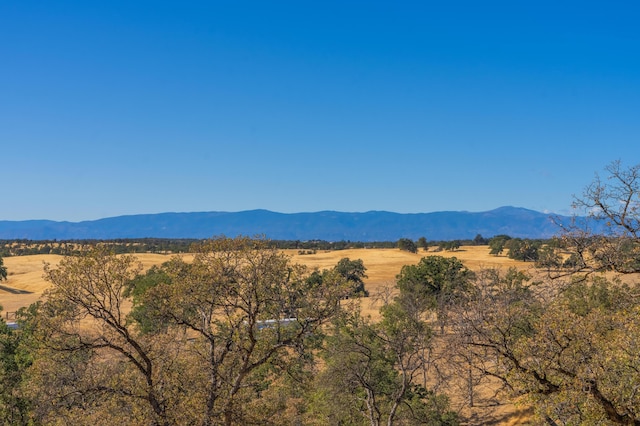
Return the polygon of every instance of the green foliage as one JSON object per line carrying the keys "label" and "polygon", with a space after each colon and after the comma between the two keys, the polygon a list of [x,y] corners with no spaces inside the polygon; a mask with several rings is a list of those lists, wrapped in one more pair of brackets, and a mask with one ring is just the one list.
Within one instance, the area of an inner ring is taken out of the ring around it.
{"label": "green foliage", "polygon": [[162,316],[160,304],[163,301],[146,297],[147,292],[161,284],[170,285],[172,280],[168,273],[164,269],[169,264],[165,264],[160,267],[153,265],[146,273],[138,275],[127,283],[123,291],[123,297],[128,298],[132,298],[133,306],[129,316],[131,320],[136,322],[142,333],[155,333],[165,329],[168,324],[168,320]]}
{"label": "green foliage", "polygon": [[459,305],[455,314],[455,331],[464,350],[463,355],[478,374],[498,378],[504,382],[512,395],[525,395],[525,400],[532,405],[541,422],[552,424],[638,424],[640,420],[640,395],[635,391],[640,380],[640,362],[637,356],[640,338],[640,295],[637,288],[600,277],[578,277],[555,295],[547,288],[540,296],[538,283],[529,284],[530,277],[520,271],[511,269],[505,274],[494,269],[480,272],[468,298]]}
{"label": "green foliage", "polygon": [[[117,255],[106,246],[100,245],[82,255],[63,258],[57,267],[46,266],[45,273],[52,286],[35,317],[34,360],[25,386],[33,403],[35,420],[47,424],[63,419],[65,424],[261,424],[277,417],[277,411],[288,403],[279,398],[272,385],[287,389],[292,398],[300,396],[281,377],[287,373],[308,381],[304,373],[322,336],[322,326],[338,311],[340,298],[348,292],[349,281],[335,270],[323,274],[319,283],[310,278],[304,266],[292,264],[287,256],[264,240],[219,238],[194,247],[194,261],[187,263],[181,257],[141,274],[142,266],[131,255]],[[363,276],[364,266],[359,262],[346,261],[341,264],[355,279]],[[125,315],[132,300],[135,306],[130,315]]]}
{"label": "green foliage", "polygon": [[137,276],[127,283],[123,291],[123,297],[132,297],[135,302],[151,288],[163,283],[170,284],[171,280],[168,274],[163,268],[166,268],[167,264],[167,263],[160,266],[153,265],[146,273],[137,275]]}
{"label": "green foliage", "polygon": [[616,252],[619,256],[620,260],[615,265],[615,270],[624,273],[631,273],[640,271],[640,241],[632,238],[619,238]]}
{"label": "green foliage", "polygon": [[506,241],[504,246],[509,249],[508,256],[511,259],[528,262],[534,262],[538,260],[539,255],[538,251],[540,247],[541,243],[537,241],[516,238]]}
{"label": "green foliage", "polygon": [[367,278],[366,271],[366,267],[361,259],[353,260],[353,261],[348,258],[342,258],[336,265],[334,269],[338,274],[344,278],[347,282],[351,284],[352,289],[351,291],[353,295],[361,295],[368,296],[368,292],[366,291],[363,279]]}
{"label": "green foliage", "polygon": [[556,249],[549,245],[544,245],[538,250],[536,263],[536,267],[540,268],[557,269],[561,267],[563,263],[561,258]]}
{"label": "green foliage", "polygon": [[571,253],[569,257],[562,263],[562,267],[567,269],[571,269],[577,271],[581,270],[587,266],[585,262],[583,261],[581,256],[575,253]]}
{"label": "green foliage", "polygon": [[417,306],[422,310],[429,309],[442,309],[447,304],[451,302],[468,288],[469,281],[473,278],[473,273],[468,269],[455,257],[429,256],[423,258],[415,265],[405,265],[397,277],[397,283],[402,299]]}
{"label": "green foliage", "polygon": [[489,240],[490,254],[497,256],[499,256],[504,250],[506,242],[512,238],[507,235],[497,235]]}
{"label": "green foliage", "polygon": [[[32,407],[31,401],[23,394],[21,386],[25,379],[26,371],[31,364],[31,355],[26,346],[25,342],[30,335],[29,328],[24,320],[20,320],[22,327],[17,330],[11,330],[0,316],[0,425],[29,425],[31,418],[30,414]],[[22,309],[18,314],[22,314],[26,310]],[[3,309],[0,305],[0,314]]]}
{"label": "green foliage", "polygon": [[[553,385],[548,394],[530,393],[530,398],[541,416],[549,416],[565,424],[636,424],[640,423],[640,396],[637,392],[637,386],[640,381],[640,361],[637,356],[640,336],[640,324],[638,317],[640,310],[637,290],[632,288],[598,277],[592,280],[572,283],[559,297],[549,304],[535,326],[533,335],[522,341],[522,352],[517,355],[532,372],[523,384],[536,385],[543,373],[546,380]],[[543,363],[535,363],[525,357],[525,351],[536,355]]]}
{"label": "green foliage", "polygon": [[407,251],[413,253],[417,253],[417,247],[415,243],[411,240],[407,238],[402,238],[397,241],[397,246],[400,250]]}
{"label": "green foliage", "polygon": [[417,242],[417,247],[421,248],[425,251],[428,251],[428,247],[429,245],[427,239],[423,236],[419,238]]}
{"label": "green foliage", "polygon": [[348,258],[343,258],[337,263],[335,267],[329,270],[315,270],[307,277],[307,284],[313,288],[318,288],[324,285],[329,285],[332,279],[331,277],[336,275],[344,280],[348,285],[348,289],[344,297],[361,296],[368,296],[369,294],[365,287],[363,279],[367,278],[366,269],[362,260],[358,259],[353,261]]}
{"label": "green foliage", "polygon": [[562,298],[571,312],[575,314],[583,317],[589,314],[594,310],[600,310],[604,312],[608,312],[622,310],[630,308],[638,302],[638,295],[629,296],[633,294],[628,285],[622,283],[618,280],[610,281],[603,277],[599,276],[595,276],[586,282],[581,278],[577,278],[569,285],[563,289]]}
{"label": "green foliage", "polygon": [[[205,241],[200,239],[135,238],[129,239],[96,240],[92,239],[82,240],[28,240],[24,239],[0,240],[0,257],[19,256],[41,254],[79,255],[96,244],[108,245],[113,252],[118,254],[133,253],[150,253],[177,254],[190,252],[193,245]],[[302,254],[312,254],[320,250],[342,250],[354,248],[392,248],[397,247],[397,241],[373,241],[369,242],[351,241],[335,241],[313,240],[304,241],[294,240],[274,240],[269,243],[278,249],[297,249]]]}
{"label": "green foliage", "polygon": [[361,316],[359,312],[345,313],[334,322],[334,330],[328,337],[323,354],[327,368],[318,376],[309,414],[317,418],[328,419],[319,424],[353,424],[357,425],[404,424],[458,425],[457,415],[449,409],[448,400],[415,384],[415,380],[424,367],[424,359],[420,356],[430,343],[430,331],[426,324],[410,314],[396,302],[381,308],[382,320],[376,324]]}
{"label": "green foliage", "polygon": [[113,252],[121,254],[126,253],[184,253],[189,251],[192,244],[199,240],[191,239],[173,239],[151,238],[142,238],[138,239],[86,240],[27,240],[23,239],[17,240],[0,240],[0,256],[17,256],[41,254],[78,255],[84,252],[91,247],[99,244],[108,245]]}
{"label": "green foliage", "polygon": [[459,240],[454,240],[452,241],[446,241],[439,243],[439,246],[438,246],[440,250],[451,251],[455,251],[460,248],[461,244]]}
{"label": "green foliage", "polygon": [[485,238],[480,234],[478,234],[474,237],[473,241],[473,245],[487,245],[489,242],[489,240]]}
{"label": "green foliage", "polygon": [[0,255],[0,281],[8,279],[7,278],[7,269],[5,265],[4,267],[4,262],[2,257]]}

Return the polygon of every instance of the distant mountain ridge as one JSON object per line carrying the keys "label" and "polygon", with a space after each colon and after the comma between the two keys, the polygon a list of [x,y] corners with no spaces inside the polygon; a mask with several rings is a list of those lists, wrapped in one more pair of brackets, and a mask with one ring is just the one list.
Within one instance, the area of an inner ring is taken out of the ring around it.
{"label": "distant mountain ridge", "polygon": [[478,233],[487,238],[501,234],[523,238],[548,238],[559,233],[559,228],[551,218],[567,221],[569,217],[557,216],[517,207],[501,207],[490,211],[480,212],[450,211],[406,214],[383,211],[372,211],[361,213],[326,211],[310,213],[279,213],[266,210],[254,210],[235,212],[208,212],[147,214],[120,216],[88,221],[76,222],[41,220],[11,221],[0,221],[0,239],[58,240],[81,239],[160,238],[191,238],[200,239],[223,235],[232,237],[240,235],[254,236],[263,235],[271,239],[281,240],[372,241],[393,241],[403,238],[417,239],[423,236],[430,240],[473,239]]}

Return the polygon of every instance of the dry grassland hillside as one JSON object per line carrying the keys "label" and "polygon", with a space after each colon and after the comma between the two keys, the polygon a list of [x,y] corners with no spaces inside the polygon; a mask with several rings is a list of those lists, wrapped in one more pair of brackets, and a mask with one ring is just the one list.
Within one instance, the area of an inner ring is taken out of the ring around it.
{"label": "dry grassland hillside", "polygon": [[[480,268],[515,266],[519,268],[531,268],[531,264],[511,260],[504,256],[490,256],[488,246],[464,246],[453,252],[421,251],[415,254],[395,249],[353,249],[333,251],[319,251],[314,254],[299,255],[297,250],[285,250],[294,262],[306,265],[310,268],[327,269],[333,267],[341,258],[361,259],[367,269],[366,287],[372,296],[380,293],[383,289],[394,285],[396,276],[404,265],[415,264],[425,255],[455,256],[471,269],[476,270]],[[43,267],[46,262],[55,267],[62,257],[58,255],[29,255],[3,258],[9,274],[7,281],[0,282],[0,304],[5,312],[13,312],[38,300],[49,284],[43,279]],[[171,255],[145,253],[135,255],[145,269],[169,260]],[[364,304],[363,309],[375,316],[377,309],[376,305]]]}
{"label": "dry grassland hillside", "polygon": [[319,251],[315,254],[307,255],[299,255],[296,250],[289,250],[288,254],[292,256],[294,262],[306,265],[311,268],[325,269],[333,267],[341,259],[346,257],[352,260],[361,259],[367,269],[368,278],[364,280],[366,288],[372,297],[365,301],[362,307],[363,312],[375,318],[378,314],[379,304],[376,300],[378,295],[385,292],[385,288],[392,288],[395,284],[395,279],[404,265],[417,264],[423,256],[436,255],[447,257],[455,257],[461,260],[469,269],[476,270],[484,268],[501,268],[513,266],[523,269],[531,268],[533,264],[515,261],[503,256],[497,257],[489,254],[489,248],[485,246],[463,246],[459,250],[450,252],[446,251],[436,252],[432,251],[413,253],[396,249],[353,249],[323,252]]}

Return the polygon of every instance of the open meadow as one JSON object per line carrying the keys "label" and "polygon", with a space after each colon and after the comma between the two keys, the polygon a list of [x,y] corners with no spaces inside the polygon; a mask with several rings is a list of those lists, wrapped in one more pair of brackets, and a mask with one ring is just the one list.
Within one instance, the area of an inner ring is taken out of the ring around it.
{"label": "open meadow", "polygon": [[[417,263],[423,256],[434,255],[459,258],[469,269],[476,270],[482,268],[515,266],[522,269],[529,269],[533,264],[515,261],[504,256],[490,256],[488,246],[463,246],[455,251],[433,251],[413,253],[396,249],[353,249],[330,251],[319,251],[314,254],[299,254],[297,250],[285,250],[295,263],[304,264],[310,268],[327,269],[333,267],[341,258],[348,258],[352,260],[361,259],[367,269],[365,283],[366,289],[374,296],[395,283],[395,278],[403,266]],[[55,267],[63,256],[57,255],[31,255],[7,257],[3,259],[8,272],[8,279],[0,284],[0,304],[3,308],[3,312],[13,312],[38,300],[49,285],[43,278],[43,268],[46,262]],[[170,259],[172,255],[144,253],[134,255],[143,265],[146,270],[154,265],[158,265]],[[364,306],[364,310],[375,314],[376,308]],[[188,261],[190,256],[184,255]]]}

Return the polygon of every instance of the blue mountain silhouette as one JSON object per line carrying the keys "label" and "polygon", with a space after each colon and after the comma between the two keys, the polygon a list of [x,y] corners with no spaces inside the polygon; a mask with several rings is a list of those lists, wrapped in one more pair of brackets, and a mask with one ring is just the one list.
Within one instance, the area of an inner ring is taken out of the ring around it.
{"label": "blue mountain silhouette", "polygon": [[40,220],[16,221],[0,221],[0,239],[60,240],[75,239],[163,238],[191,238],[200,239],[223,235],[234,237],[240,235],[253,236],[262,235],[268,238],[280,240],[372,241],[394,241],[400,238],[418,239],[423,236],[430,240],[472,239],[479,234],[487,238],[501,234],[523,238],[548,238],[559,233],[557,221],[567,222],[569,217],[551,215],[518,207],[502,207],[494,210],[483,212],[449,211],[426,213],[405,214],[382,211],[373,211],[358,213],[327,211],[285,214],[264,210],[255,210],[236,212],[203,212],[144,214],[113,217],[90,221],[75,222]]}

